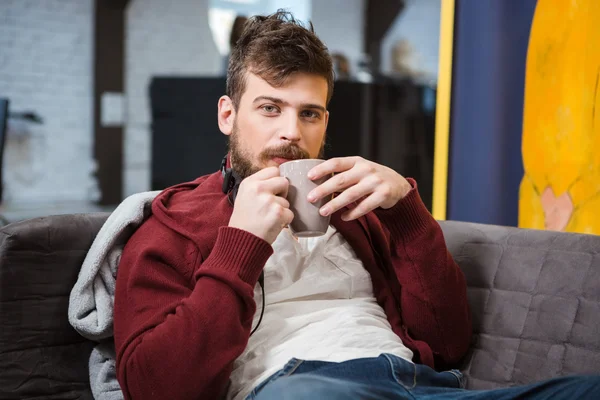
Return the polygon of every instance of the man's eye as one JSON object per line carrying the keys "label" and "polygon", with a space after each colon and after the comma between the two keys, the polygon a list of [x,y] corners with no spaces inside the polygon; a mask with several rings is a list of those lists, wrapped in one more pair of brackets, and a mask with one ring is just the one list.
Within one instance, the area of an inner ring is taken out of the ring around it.
{"label": "man's eye", "polygon": [[306,110],[308,111],[304,111],[302,114],[303,117],[314,119],[319,118],[320,114],[314,111],[312,111]]}
{"label": "man's eye", "polygon": [[264,111],[268,113],[274,113],[278,111],[278,110],[275,106],[269,105],[264,105],[266,106],[262,106],[263,111]]}

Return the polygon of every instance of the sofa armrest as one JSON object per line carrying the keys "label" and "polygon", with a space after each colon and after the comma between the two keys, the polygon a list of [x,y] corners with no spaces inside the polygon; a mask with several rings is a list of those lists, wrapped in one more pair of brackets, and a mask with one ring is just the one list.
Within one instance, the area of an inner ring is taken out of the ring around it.
{"label": "sofa armrest", "polygon": [[473,318],[474,342],[462,368],[468,377],[468,388],[479,389],[524,384],[553,377],[574,374],[600,374],[600,236],[523,229],[449,221],[441,221],[441,225],[450,252],[465,274],[468,286],[468,295]]}
{"label": "sofa armrest", "polygon": [[70,326],[67,316],[69,296],[87,252],[100,228],[108,216],[107,213],[50,216],[23,221],[5,226],[0,231],[0,320],[2,324],[0,331],[0,398],[7,399],[42,397],[49,399],[92,399],[89,388],[88,359],[94,343],[83,338]]}

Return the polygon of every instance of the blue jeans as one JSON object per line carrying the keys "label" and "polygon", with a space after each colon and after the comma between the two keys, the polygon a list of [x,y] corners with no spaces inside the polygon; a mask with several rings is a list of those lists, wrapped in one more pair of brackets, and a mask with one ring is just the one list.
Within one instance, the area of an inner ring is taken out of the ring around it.
{"label": "blue jeans", "polygon": [[426,366],[408,362],[394,355],[383,354],[376,358],[357,359],[339,363],[292,359],[280,370],[254,389],[247,399],[266,400],[315,400],[319,399],[336,400],[349,400],[353,399],[368,400],[411,399],[467,399],[471,400],[488,399],[590,399],[600,399],[600,376],[579,376],[561,377],[524,386],[478,391],[464,389],[463,375],[457,370],[437,372]]}

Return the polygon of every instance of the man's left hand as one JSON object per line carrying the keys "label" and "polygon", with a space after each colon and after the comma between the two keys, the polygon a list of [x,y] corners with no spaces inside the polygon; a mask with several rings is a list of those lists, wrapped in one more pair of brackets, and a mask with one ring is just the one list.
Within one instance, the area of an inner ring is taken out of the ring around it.
{"label": "man's left hand", "polygon": [[411,188],[410,182],[390,168],[378,164],[359,157],[345,157],[343,158],[332,158],[313,168],[308,175],[309,179],[315,180],[327,175],[336,174],[308,194],[308,201],[313,202],[335,193],[340,193],[321,208],[320,213],[325,216],[329,215],[351,203],[358,201],[357,207],[342,215],[342,219],[348,221],[358,218],[379,207],[386,209],[391,208],[407,195]]}

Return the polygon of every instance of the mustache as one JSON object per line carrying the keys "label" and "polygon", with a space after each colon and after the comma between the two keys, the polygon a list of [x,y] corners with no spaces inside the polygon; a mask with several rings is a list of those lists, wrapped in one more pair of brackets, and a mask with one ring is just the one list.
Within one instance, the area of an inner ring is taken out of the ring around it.
{"label": "mustache", "polygon": [[310,154],[296,145],[286,145],[275,148],[266,149],[261,152],[261,159],[264,161],[276,157],[283,158],[291,160],[304,159],[310,159]]}

